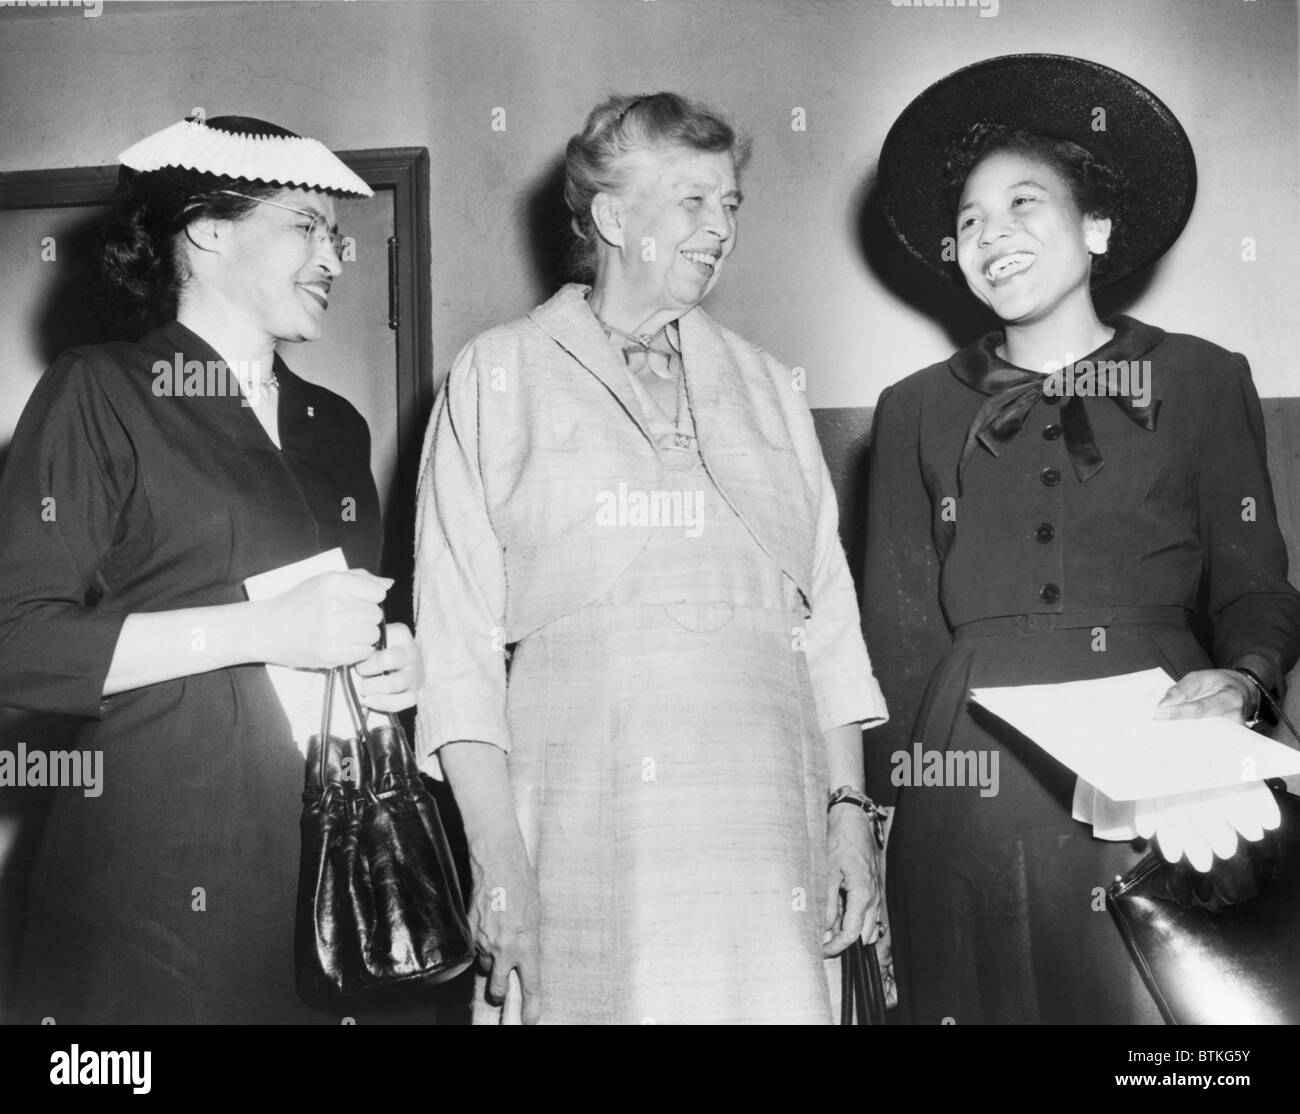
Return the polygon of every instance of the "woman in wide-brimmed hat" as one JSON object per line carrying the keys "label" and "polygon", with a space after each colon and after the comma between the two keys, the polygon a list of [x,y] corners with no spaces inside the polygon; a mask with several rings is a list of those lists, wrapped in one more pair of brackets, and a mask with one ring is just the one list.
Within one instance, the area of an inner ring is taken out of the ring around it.
{"label": "woman in wide-brimmed hat", "polygon": [[[294,989],[293,943],[304,761],[263,663],[314,669],[358,662],[369,705],[391,711],[411,705],[423,674],[409,630],[391,625],[386,652],[374,652],[389,582],[376,576],[382,536],[366,423],[347,400],[290,372],[275,346],[320,337],[332,286],[341,273],[335,199],[371,196],[368,185],[321,144],[259,119],[197,116],[149,136],[122,154],[122,194],[106,237],[102,262],[127,341],[65,351],[40,380],[17,426],[0,490],[0,704],[83,717],[77,750],[102,756],[102,779],[94,794],[64,787],[56,794],[34,872],[13,1020],[95,1023],[338,1021],[300,1005]],[[351,571],[327,573],[258,603],[244,598],[245,579],[339,546]]]}
{"label": "woman in wide-brimmed hat", "polygon": [[[967,703],[971,687],[1065,681],[1163,667],[1179,680],[1162,703],[1160,715],[1254,717],[1262,688],[1276,692],[1300,651],[1300,596],[1290,585],[1266,467],[1262,415],[1245,358],[1198,338],[1170,333],[1126,316],[1099,318],[1092,292],[1148,266],[1174,242],[1193,207],[1195,170],[1190,144],[1170,110],[1137,82],[1102,65],[1069,57],[1029,55],[993,59],[954,73],[921,94],[897,120],[881,152],[880,189],[885,217],[906,248],[928,267],[959,276],[1002,322],[997,331],[883,392],[877,408],[870,461],[864,624],[895,722],[872,739],[896,750],[963,751],[999,761],[997,787],[917,786],[901,789],[888,873],[901,995],[909,1019],[922,1023],[1128,1021],[1157,1016],[1096,894],[1140,857],[1131,840],[1154,833],[1167,857],[1203,869],[1277,820],[1263,785],[1206,798],[1186,831],[1162,803],[1111,820],[1106,842],[1074,818],[1106,803],[1031,743]],[[1192,630],[1199,617],[1207,624],[1206,649]]]}

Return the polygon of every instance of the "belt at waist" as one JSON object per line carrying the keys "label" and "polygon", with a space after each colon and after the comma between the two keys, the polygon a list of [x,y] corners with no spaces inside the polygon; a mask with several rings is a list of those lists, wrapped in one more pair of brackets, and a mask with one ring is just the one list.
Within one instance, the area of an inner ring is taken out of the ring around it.
{"label": "belt at waist", "polygon": [[777,608],[716,602],[710,603],[621,604],[593,604],[548,623],[539,630],[557,635],[625,632],[632,630],[683,630],[705,633],[726,628],[779,634],[792,639],[807,621],[798,614]]}
{"label": "belt at waist", "polygon": [[1046,613],[1033,613],[988,617],[958,625],[953,631],[955,639],[1011,635],[1022,637],[1054,630],[1103,628],[1118,624],[1146,624],[1169,625],[1185,628],[1189,625],[1190,609],[1175,605],[1105,607]]}

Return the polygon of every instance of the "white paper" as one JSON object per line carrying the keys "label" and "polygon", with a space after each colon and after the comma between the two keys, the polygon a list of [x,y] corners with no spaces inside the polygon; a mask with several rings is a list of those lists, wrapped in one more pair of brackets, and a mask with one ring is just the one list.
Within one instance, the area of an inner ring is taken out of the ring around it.
{"label": "white paper", "polygon": [[[1032,740],[1113,802],[1126,802],[1230,786],[1300,773],[1300,753],[1224,718],[1153,720],[1154,709],[1174,681],[1163,669],[1154,669],[1110,678],[1056,684],[973,689],[972,698]],[[1102,823],[1117,823],[1119,816],[1096,817]]]}
{"label": "white paper", "polygon": [[[265,667],[272,685],[284,709],[300,752],[306,756],[309,737],[320,731],[326,672],[322,670],[298,669],[268,663]],[[286,592],[314,576],[331,571],[347,571],[346,559],[339,547],[249,578],[243,584],[250,600],[263,600]],[[354,731],[346,705],[340,694],[336,696],[333,709],[331,731],[340,735],[349,735]]]}
{"label": "white paper", "polygon": [[244,583],[245,590],[250,600],[262,600],[284,593],[313,577],[330,571],[347,571],[348,567],[341,548],[336,547],[305,559],[247,578]]}

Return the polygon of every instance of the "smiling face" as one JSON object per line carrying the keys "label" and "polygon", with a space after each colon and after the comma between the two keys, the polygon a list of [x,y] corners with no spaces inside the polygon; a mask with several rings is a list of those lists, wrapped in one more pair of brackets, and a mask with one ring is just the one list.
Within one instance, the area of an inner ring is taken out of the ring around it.
{"label": "smiling face", "polygon": [[604,242],[597,283],[617,284],[620,300],[648,316],[667,311],[679,314],[698,304],[715,284],[736,242],[737,211],[742,199],[731,153],[670,148],[632,151],[623,162],[624,186],[616,195],[598,194],[592,210]]}
{"label": "smiling face", "polygon": [[1091,256],[1088,244],[1103,249],[1111,221],[1081,214],[1067,180],[1051,165],[1039,158],[1012,150],[999,150],[982,159],[969,174],[959,200],[957,218],[957,261],[971,291],[1005,322],[1022,325],[1044,320],[1061,306],[1080,298],[1090,299]]}
{"label": "smiling face", "polygon": [[[341,263],[331,242],[307,242],[309,217],[268,204],[258,204],[240,220],[229,222],[219,272],[211,278],[229,307],[254,328],[277,341],[303,341],[319,339],[332,281],[342,272]],[[323,216],[332,231],[336,224],[334,201],[328,194],[292,188],[269,198],[281,205]]]}

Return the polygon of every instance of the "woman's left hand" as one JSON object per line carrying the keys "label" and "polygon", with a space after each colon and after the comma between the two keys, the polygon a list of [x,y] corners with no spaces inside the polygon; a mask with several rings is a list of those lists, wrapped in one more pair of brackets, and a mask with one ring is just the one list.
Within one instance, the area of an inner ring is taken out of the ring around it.
{"label": "woman's left hand", "polygon": [[1240,724],[1247,723],[1246,709],[1255,707],[1256,695],[1252,683],[1242,674],[1226,669],[1209,669],[1190,672],[1168,690],[1158,705],[1154,714],[1155,719],[1174,719],[1212,717],[1223,717]]}
{"label": "woman's left hand", "polygon": [[879,853],[868,816],[863,810],[850,804],[842,804],[831,809],[828,815],[828,873],[826,903],[826,920],[831,936],[823,945],[823,956],[828,958],[841,953],[870,926],[866,942],[871,943],[878,937],[884,899]]}
{"label": "woman's left hand", "polygon": [[[1239,835],[1250,842],[1261,839],[1265,830],[1275,829],[1281,818],[1274,798],[1262,781],[1241,785],[1138,802],[1135,823],[1138,833],[1146,839],[1154,836],[1166,861],[1177,862],[1185,855],[1196,871],[1209,871],[1216,857],[1226,860],[1236,852]],[[1258,698],[1251,680],[1233,670],[1213,669],[1190,672],[1167,691],[1153,715],[1157,719],[1222,717],[1243,725],[1247,722],[1246,710],[1256,708]]]}
{"label": "woman's left hand", "polygon": [[385,624],[387,648],[375,652],[355,666],[357,672],[363,679],[360,694],[363,703],[369,708],[383,712],[398,712],[414,706],[418,691],[423,684],[424,674],[421,654],[410,630],[405,624]]}

